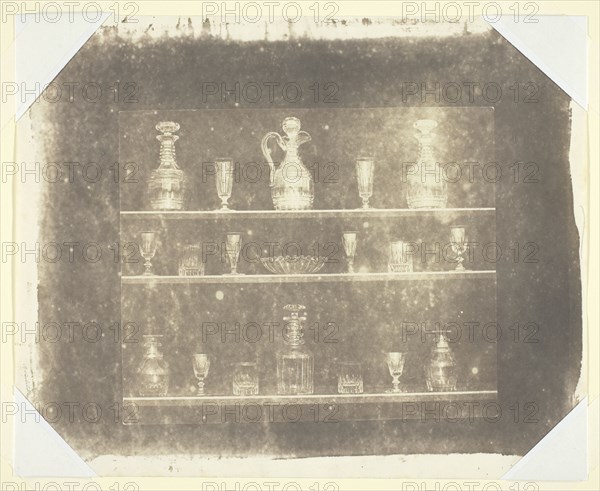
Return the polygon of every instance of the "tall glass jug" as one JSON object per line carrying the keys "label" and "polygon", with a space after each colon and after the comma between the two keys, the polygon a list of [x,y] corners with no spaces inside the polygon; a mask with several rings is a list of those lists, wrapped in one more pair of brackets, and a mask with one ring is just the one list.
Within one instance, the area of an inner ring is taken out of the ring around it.
{"label": "tall glass jug", "polygon": [[[276,210],[301,210],[311,208],[314,200],[314,187],[313,178],[309,170],[303,163],[298,153],[299,146],[311,140],[311,136],[305,131],[301,131],[301,121],[295,117],[288,117],[283,120],[282,127],[285,137],[275,132],[269,132],[262,138],[261,149],[270,167],[270,181],[272,200]],[[280,149],[284,151],[285,155],[280,165],[276,167],[269,146],[270,138],[274,138]]]}

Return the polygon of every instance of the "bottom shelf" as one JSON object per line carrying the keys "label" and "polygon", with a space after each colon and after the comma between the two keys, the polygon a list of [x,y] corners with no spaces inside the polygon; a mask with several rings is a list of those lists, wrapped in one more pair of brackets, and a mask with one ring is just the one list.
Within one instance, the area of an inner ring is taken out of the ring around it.
{"label": "bottom shelf", "polygon": [[197,424],[220,423],[297,422],[335,422],[359,420],[385,420],[392,419],[434,421],[444,420],[465,421],[483,417],[492,417],[496,414],[491,406],[497,398],[497,390],[478,390],[472,391],[341,394],[233,396],[227,395],[144,397],[124,397],[123,424]]}

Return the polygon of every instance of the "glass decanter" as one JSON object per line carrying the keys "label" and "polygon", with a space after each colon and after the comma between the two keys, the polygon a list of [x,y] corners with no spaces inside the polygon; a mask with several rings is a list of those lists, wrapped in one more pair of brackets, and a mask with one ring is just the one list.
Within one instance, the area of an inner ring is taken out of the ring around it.
{"label": "glass decanter", "polygon": [[[272,199],[276,210],[303,210],[312,208],[314,197],[314,187],[313,176],[309,170],[303,163],[298,153],[299,146],[311,140],[311,136],[305,131],[301,131],[301,121],[295,117],[288,117],[283,120],[282,128],[286,136],[282,137],[278,132],[269,132],[263,138],[261,144],[262,151],[270,167],[270,182]],[[270,138],[274,138],[279,148],[285,152],[284,158],[278,167],[275,166],[269,146]]]}
{"label": "glass decanter", "polygon": [[415,172],[410,172],[407,176],[407,203],[409,208],[445,208],[447,203],[447,184],[442,174],[442,170],[440,166],[434,158],[431,143],[434,136],[431,131],[437,127],[437,122],[433,120],[425,120],[417,120],[413,125],[420,133],[415,137],[419,140],[419,156],[416,166]]}
{"label": "glass decanter", "polygon": [[426,383],[429,391],[452,391],[456,390],[457,377],[456,372],[456,363],[455,358],[444,335],[444,331],[435,331],[439,336],[437,343],[433,349],[429,364],[425,367]]}
{"label": "glass decanter", "polygon": [[143,361],[138,371],[139,389],[139,395],[153,397],[166,395],[168,390],[169,369],[168,365],[159,349],[161,345],[159,341],[162,335],[144,335],[144,346],[146,350]]}
{"label": "glass decanter", "polygon": [[148,180],[148,189],[150,204],[153,210],[181,210],[183,206],[185,179],[183,171],[179,168],[176,162],[175,147],[175,142],[180,138],[172,133],[179,131],[180,125],[174,122],[159,122],[156,126],[157,130],[164,133],[156,137],[160,142],[160,164],[158,168],[152,171]]}
{"label": "glass decanter", "polygon": [[305,315],[300,315],[301,311],[305,310],[305,306],[292,304],[284,306],[284,310],[289,311],[291,315],[283,317],[286,330],[283,336],[286,346],[277,353],[277,379],[278,393],[286,395],[303,394],[313,394],[313,386],[314,357],[304,345],[303,334]]}

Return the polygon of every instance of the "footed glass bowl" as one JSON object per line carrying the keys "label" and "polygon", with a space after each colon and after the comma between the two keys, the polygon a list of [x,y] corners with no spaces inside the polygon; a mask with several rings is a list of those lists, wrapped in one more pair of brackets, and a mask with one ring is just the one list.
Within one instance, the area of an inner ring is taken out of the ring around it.
{"label": "footed glass bowl", "polygon": [[325,263],[326,259],[325,257],[308,256],[294,256],[279,256],[263,258],[260,258],[264,267],[272,273],[277,274],[307,274],[316,273],[322,269]]}

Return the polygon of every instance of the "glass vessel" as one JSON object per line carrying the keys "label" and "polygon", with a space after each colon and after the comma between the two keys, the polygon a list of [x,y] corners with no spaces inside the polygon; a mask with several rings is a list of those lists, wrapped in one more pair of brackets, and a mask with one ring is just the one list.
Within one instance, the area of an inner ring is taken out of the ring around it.
{"label": "glass vessel", "polygon": [[304,347],[303,330],[306,316],[299,313],[306,309],[303,305],[290,304],[283,307],[290,315],[284,317],[286,331],[283,336],[286,346],[277,353],[277,379],[278,393],[284,395],[313,394],[313,382],[314,360],[313,355]]}
{"label": "glass vessel", "polygon": [[366,209],[370,208],[369,201],[373,193],[374,163],[374,159],[370,157],[366,157],[357,159],[356,164],[357,181],[358,183],[359,195],[362,201],[362,208]]}
{"label": "glass vessel", "polygon": [[386,361],[389,371],[389,372],[393,379],[392,388],[387,390],[386,392],[391,393],[399,393],[403,391],[400,385],[399,379],[402,375],[406,359],[406,353],[402,352],[387,352],[386,355]]}
{"label": "glass vessel", "polygon": [[338,383],[338,393],[343,394],[358,394],[363,393],[363,388],[362,367],[361,363],[355,362],[339,362]]}
{"label": "glass vessel", "polygon": [[144,335],[144,346],[146,350],[142,363],[138,371],[139,385],[139,396],[149,396],[147,397],[165,396],[168,390],[169,369],[168,365],[159,349],[161,345],[159,341],[162,335]]}
{"label": "glass vessel", "polygon": [[183,171],[179,168],[176,162],[175,149],[175,142],[180,138],[172,133],[179,131],[180,125],[174,122],[159,122],[156,126],[157,130],[164,133],[156,137],[160,142],[160,163],[158,168],[151,172],[148,182],[148,189],[150,204],[153,210],[175,211],[183,208],[184,191],[185,179]]}
{"label": "glass vessel", "polygon": [[354,258],[356,253],[357,241],[357,232],[351,231],[343,232],[342,241],[343,246],[346,257],[347,257],[348,273],[354,273]]}
{"label": "glass vessel", "polygon": [[205,265],[202,260],[202,247],[198,244],[185,245],[179,259],[178,272],[179,276],[203,276],[205,271]]}
{"label": "glass vessel", "polygon": [[157,232],[153,231],[145,231],[140,233],[141,241],[140,248],[140,252],[145,261],[144,264],[145,270],[143,275],[148,276],[154,275],[153,268],[151,261],[156,254],[157,244]]}
{"label": "glass vessel", "polygon": [[426,383],[429,391],[452,391],[456,390],[457,377],[456,372],[456,363],[455,358],[444,335],[444,331],[435,331],[439,334],[439,338],[433,350],[429,363],[425,368]]}
{"label": "glass vessel", "polygon": [[193,354],[193,366],[194,374],[198,381],[196,395],[199,396],[205,395],[205,383],[204,381],[208,374],[210,367],[210,357],[206,354]]}
{"label": "glass vessel", "polygon": [[242,275],[237,270],[241,248],[241,234],[236,232],[232,232],[227,234],[226,239],[225,249],[230,265],[230,272],[225,275]]}
{"label": "glass vessel", "polygon": [[228,200],[231,198],[233,181],[233,163],[232,159],[227,159],[223,158],[215,160],[216,172],[216,181],[217,193],[221,201],[221,211],[232,211],[228,206]]}
{"label": "glass vessel", "polygon": [[457,263],[455,270],[464,272],[465,268],[463,264],[464,260],[463,256],[467,249],[467,239],[465,229],[463,226],[452,226],[450,233],[450,241],[452,250],[455,255]]}
{"label": "glass vessel", "polygon": [[389,251],[388,272],[393,273],[398,273],[413,272],[413,255],[407,253],[407,243],[402,240],[391,242]]}
{"label": "glass vessel", "polygon": [[416,137],[419,141],[419,155],[416,167],[415,172],[410,172],[407,176],[407,203],[409,208],[442,208],[446,207],[448,194],[447,193],[447,184],[442,174],[440,165],[436,161],[433,155],[431,142],[434,136],[431,131],[437,127],[437,122],[433,120],[417,120],[413,126],[420,132]]}
{"label": "glass vessel", "polygon": [[[286,136],[282,137],[278,132],[269,132],[262,138],[261,149],[270,167],[270,184],[273,203],[276,210],[301,210],[311,208],[314,200],[314,186],[312,174],[303,163],[299,156],[298,151],[299,146],[311,140],[311,136],[305,131],[301,131],[301,121],[295,117],[288,117],[283,120],[282,128]],[[286,153],[280,165],[276,167],[272,157],[271,151],[268,145],[271,138],[274,138],[279,148]]]}
{"label": "glass vessel", "polygon": [[235,364],[233,376],[233,394],[238,396],[259,395],[259,381],[257,364],[254,362],[240,362]]}

